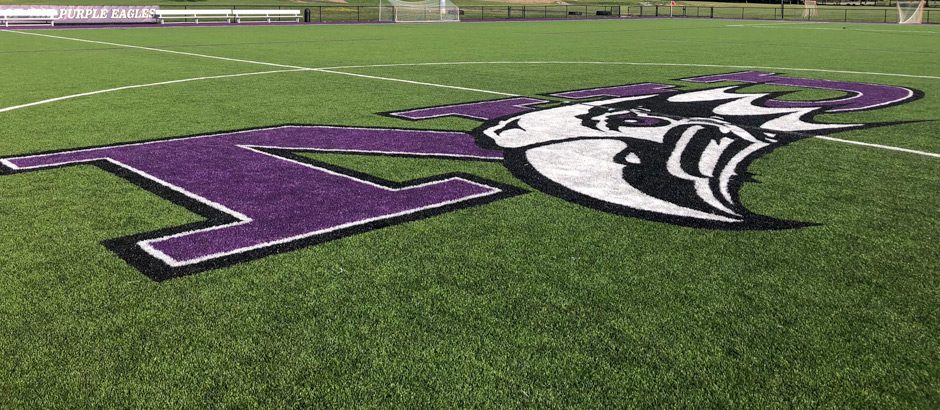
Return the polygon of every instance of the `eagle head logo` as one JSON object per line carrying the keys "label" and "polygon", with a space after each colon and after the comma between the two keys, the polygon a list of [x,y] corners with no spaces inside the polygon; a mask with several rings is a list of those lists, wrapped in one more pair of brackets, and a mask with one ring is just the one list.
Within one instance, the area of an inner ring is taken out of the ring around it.
{"label": "eagle head logo", "polygon": [[725,229],[779,229],[806,226],[806,223],[781,220],[749,212],[740,202],[739,191],[744,183],[753,180],[746,169],[751,162],[777,148],[801,139],[879,124],[836,124],[813,121],[816,115],[835,111],[832,99],[816,105],[803,102],[790,104],[775,98],[784,93],[748,93],[740,85],[701,90],[622,97],[573,103],[499,119],[486,124],[479,132],[485,145],[496,145],[505,151],[506,165],[518,177],[544,192],[587,206],[609,212],[688,226]]}

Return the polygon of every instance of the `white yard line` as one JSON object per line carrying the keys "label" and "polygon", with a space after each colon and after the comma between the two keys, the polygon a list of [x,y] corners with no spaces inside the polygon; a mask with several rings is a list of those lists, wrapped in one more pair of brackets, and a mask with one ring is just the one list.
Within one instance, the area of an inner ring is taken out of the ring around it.
{"label": "white yard line", "polygon": [[[61,97],[0,109],[1,112],[89,95],[100,94],[106,92],[160,85],[219,78],[287,72],[310,71],[433,87],[475,92],[511,97],[522,96],[516,94],[472,88],[345,72],[335,70],[341,69],[362,68],[420,66],[447,65],[501,64],[562,64],[663,66],[751,69],[819,72],[916,78],[940,80],[940,76],[929,76],[906,74],[785,67],[678,63],[621,62],[538,61],[446,62],[355,65],[315,68],[217,56],[204,54],[84,39],[12,30],[0,30],[6,32],[121,47],[243,63],[285,68],[281,70],[195,78],[128,86],[90,92]],[[876,148],[940,158],[940,154],[884,145],[866,143],[823,136],[816,136],[815,138],[830,141]]]}

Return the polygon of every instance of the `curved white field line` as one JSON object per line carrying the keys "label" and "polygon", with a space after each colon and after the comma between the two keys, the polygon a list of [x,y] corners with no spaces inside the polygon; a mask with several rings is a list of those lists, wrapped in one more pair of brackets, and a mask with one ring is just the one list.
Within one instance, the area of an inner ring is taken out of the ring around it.
{"label": "curved white field line", "polygon": [[217,79],[240,77],[280,73],[304,71],[310,71],[306,69],[287,69],[283,70],[275,70],[211,76],[198,77],[150,83],[131,85],[99,90],[57,97],[24,104],[0,108],[0,113],[41,105],[82,97],[125,90],[191,82],[197,81]]}
{"label": "curved white field line", "polygon": [[485,93],[497,95],[510,96],[516,96],[515,94],[511,94],[472,88],[431,83],[384,77],[372,76],[361,74],[332,71],[328,68],[315,68],[235,58],[157,48],[93,40],[82,39],[69,37],[46,34],[14,30],[0,30],[0,32],[5,32],[18,34],[73,41],[97,44],[173,54],[233,62],[261,65],[276,67],[284,69],[293,69],[322,72],[355,77],[397,82],[443,88]]}
{"label": "curved white field line", "polygon": [[291,66],[296,68],[223,75],[199,77],[117,87],[57,97],[24,104],[0,108],[0,113],[76,98],[124,90],[174,84],[197,81],[237,77],[291,72],[310,71],[329,73],[372,79],[392,81],[420,85],[424,85],[485,93],[489,94],[515,97],[517,94],[463,87],[354,73],[334,71],[344,69],[422,66],[470,65],[507,65],[511,64],[528,65],[543,65],[548,64],[571,65],[619,65],[642,66],[669,66],[690,67],[756,69],[786,71],[803,71],[904,77],[940,80],[940,76],[931,76],[895,73],[862,72],[856,71],[785,67],[703,64],[677,63],[625,62],[572,61],[466,61],[462,62],[430,62],[335,66],[314,68]]}
{"label": "curved white field line", "polygon": [[[751,69],[815,72],[898,77],[940,80],[940,76],[932,76],[896,73],[890,73],[787,67],[682,63],[618,62],[574,61],[496,61],[434,62],[335,66],[315,68],[217,56],[172,50],[60,36],[13,30],[0,30],[4,32],[99,44],[175,54],[220,60],[286,68],[269,72],[308,71],[327,73],[371,79],[404,83],[514,97],[519,95],[515,94],[472,88],[353,73],[334,71],[340,69],[421,66],[507,64],[571,64],[650,66]],[[884,145],[864,143],[828,137],[824,138],[816,137],[824,140],[878,148],[940,158],[940,154]],[[82,96],[162,84],[152,82],[151,85],[128,86],[96,92],[91,92],[56,98],[33,103],[23,104],[18,109]],[[206,79],[230,77],[234,75],[176,80],[162,83],[178,83]],[[0,108],[0,112],[10,111],[16,107]],[[252,75],[259,75],[266,72],[258,72]]]}

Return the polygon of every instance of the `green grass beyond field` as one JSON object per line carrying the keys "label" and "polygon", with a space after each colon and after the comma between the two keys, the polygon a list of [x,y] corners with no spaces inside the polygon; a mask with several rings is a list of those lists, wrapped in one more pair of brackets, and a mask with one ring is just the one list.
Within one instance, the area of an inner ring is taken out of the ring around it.
{"label": "green grass beyond field", "polygon": [[[125,407],[423,407],[940,408],[940,157],[809,138],[764,155],[748,168],[756,181],[744,184],[740,199],[751,212],[814,225],[782,231],[732,231],[690,228],[595,210],[545,194],[516,178],[500,163],[332,154],[302,155],[395,182],[462,172],[518,187],[522,195],[157,283],[106,249],[102,241],[199,222],[201,216],[90,164],[0,176],[0,408]],[[787,25],[697,20],[612,21],[71,30],[32,31],[55,38],[0,31],[0,157],[287,124],[341,125],[471,131],[481,122],[457,117],[408,122],[377,113],[502,98],[479,90],[534,97],[567,90],[651,82],[703,88],[677,79],[740,71],[754,65],[786,76],[897,85],[923,91],[923,98],[907,104],[863,112],[823,115],[820,121],[840,123],[905,122],[900,124],[832,134],[835,138],[940,154],[940,79],[937,75],[940,28],[879,25]],[[203,55],[311,68],[416,63],[479,62],[467,64],[342,68],[335,71],[411,81],[403,82],[318,71],[297,71],[189,81],[102,93],[9,110],[4,108],[117,87],[284,68]],[[786,99],[815,99],[839,95],[802,90]],[[197,54],[172,54],[123,44]]]}

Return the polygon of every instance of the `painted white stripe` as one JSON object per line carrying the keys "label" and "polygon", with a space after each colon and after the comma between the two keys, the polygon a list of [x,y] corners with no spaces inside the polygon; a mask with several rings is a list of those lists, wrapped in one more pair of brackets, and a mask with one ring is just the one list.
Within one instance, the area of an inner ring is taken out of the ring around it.
{"label": "painted white stripe", "polygon": [[99,94],[130,89],[164,85],[194,81],[206,80],[253,75],[258,75],[300,71],[313,71],[400,82],[419,85],[450,88],[506,96],[519,96],[514,94],[479,89],[422,82],[385,77],[370,76],[362,74],[334,71],[340,69],[421,66],[444,65],[508,64],[582,64],[605,65],[682,66],[698,66],[728,68],[738,68],[778,70],[835,72],[849,74],[894,76],[940,80],[939,76],[926,76],[892,73],[879,73],[799,68],[789,68],[758,66],[697,65],[693,64],[660,63],[616,62],[541,61],[496,61],[494,62],[438,62],[362,65],[339,66],[315,68],[301,68],[216,76],[200,77],[162,82],[126,86],[77,94],[49,99],[15,106],[0,108],[0,113],[79,97]]}
{"label": "painted white stripe", "polygon": [[319,70],[330,70],[364,68],[422,66],[451,65],[500,64],[544,64],[548,65],[553,64],[618,65],[664,67],[679,67],[724,68],[754,70],[800,71],[805,72],[836,73],[840,74],[867,75],[940,80],[940,76],[910,74],[827,69],[747,65],[702,64],[692,63],[667,63],[645,62],[615,62],[593,61],[463,61],[459,62],[441,62],[407,63],[363,65],[336,66],[319,68]]}
{"label": "painted white stripe", "polygon": [[[296,66],[250,60],[238,59],[210,55],[115,43],[20,31],[16,30],[1,30],[6,32],[115,46],[222,60],[287,68],[299,71],[312,71],[372,79],[459,90],[486,93],[496,95],[516,97],[521,95],[494,91],[393,78],[335,71],[339,69],[389,67],[452,65],[497,64],[572,64],[605,65],[660,66],[748,69],[797,71],[869,75],[930,79],[940,80],[940,76],[930,76],[894,73],[889,73],[786,67],[681,63],[617,62],[551,61],[527,61],[451,62],[412,63],[361,65],[338,66],[318,68]],[[827,137],[828,140],[882,148],[934,157],[940,154],[931,153],[877,144],[867,144]]]}
{"label": "painted white stripe", "polygon": [[[346,228],[415,213],[430,209],[438,208],[500,193],[502,189],[462,178],[452,177],[399,188],[391,188],[319,167],[266,153],[257,149],[263,146],[237,145],[241,148],[331,174],[347,178],[392,192],[398,192],[419,189],[426,186],[454,181],[459,181],[485,188],[486,192],[410,210],[348,223],[275,241],[267,242],[226,252],[209,255],[197,259],[180,261],[154,248],[152,243],[193,234],[199,232],[205,232],[228,228],[253,222],[248,216],[134,167],[108,157],[100,157],[22,168],[5,159],[0,159],[3,164],[15,170],[24,169],[40,169],[69,164],[83,163],[104,160],[213,208],[236,219],[234,222],[198,230],[188,231],[138,242],[138,246],[152,256],[173,267],[178,267],[202,262],[220,257],[289,242]],[[58,154],[53,153],[15,158],[19,159],[40,157]],[[112,147],[99,147],[91,150],[114,148]],[[142,145],[159,141],[158,141],[127,145]],[[209,136],[197,136],[189,138],[203,138]],[[253,130],[240,131],[249,132]]]}
{"label": "painted white stripe", "polygon": [[806,21],[792,22],[789,21],[785,22],[770,23],[766,22],[747,24],[730,24],[725,27],[747,27],[756,26],[779,25],[800,25],[823,24],[830,24],[830,22],[820,21]]}
{"label": "painted white stripe", "polygon": [[[222,135],[234,135],[251,132],[264,131],[288,128],[322,128],[344,130],[354,129],[359,130],[376,130],[401,131],[401,129],[345,126],[307,125],[284,125],[282,126],[255,128],[238,131],[222,132],[180,138],[160,139],[133,143],[110,145],[76,150],[73,152],[85,152],[101,150],[107,150],[119,147],[140,146],[144,145],[164,143],[168,141],[180,141],[216,137]],[[60,152],[52,152],[52,153],[29,155],[0,159],[0,162],[5,162],[9,160],[16,160],[38,158],[62,154]],[[460,133],[457,131],[421,130],[422,133],[432,133],[449,134]],[[53,164],[47,164],[36,168],[41,168],[62,165],[67,163],[57,163]],[[13,164],[13,169],[21,169]]]}
{"label": "painted white stripe", "polygon": [[15,30],[2,30],[4,32],[66,40],[128,48],[182,55],[220,60],[234,62],[262,65],[284,68],[295,69],[310,69],[306,67],[264,62],[249,60],[209,55],[172,50],[149,47],[109,42],[68,37]]}
{"label": "painted white stripe", "polygon": [[[449,158],[462,159],[477,159],[491,161],[501,161],[502,157],[452,154],[428,153],[420,153],[385,150],[366,150],[344,149],[330,149],[318,148],[314,149],[298,147],[270,147],[255,145],[256,148],[267,148],[292,151],[305,151],[321,153],[358,154],[377,154],[395,156],[424,157],[445,159]],[[425,132],[423,129],[421,132]]]}
{"label": "painted white stripe", "polygon": [[390,81],[412,84],[446,88],[467,91],[477,92],[503,96],[515,97],[520,95],[517,94],[507,93],[480,89],[456,86],[444,85],[433,83],[415,81],[409,80],[375,76],[362,74],[342,72],[324,68],[319,68],[314,71],[338,74],[357,77]]}
{"label": "painted white stripe", "polygon": [[[73,152],[86,152],[112,149],[116,147],[123,147],[138,146],[168,142],[169,140],[178,141],[215,137],[223,134],[234,135],[250,132],[273,130],[285,128],[294,128],[299,126],[289,126],[284,126],[260,128],[229,132],[224,132],[179,138],[154,140],[125,144],[118,144],[74,150]],[[52,153],[29,155],[14,157],[10,157],[0,161],[31,159],[57,155],[63,152],[52,152]],[[41,166],[29,167],[25,169],[35,169],[62,165],[72,163],[70,162],[59,163],[45,164]],[[20,169],[18,166],[16,169]]]}
{"label": "painted white stripe", "polygon": [[[904,33],[927,34],[940,34],[940,31],[924,30],[894,30],[872,29],[851,28],[815,27],[808,27],[799,25],[805,23],[780,23],[776,24],[758,24],[748,25],[744,24],[726,25],[726,27],[760,28],[781,29],[814,30],[841,31],[867,32],[878,33]],[[834,24],[820,22],[815,24]]]}
{"label": "painted white stripe", "polygon": [[[409,210],[356,221],[294,236],[240,248],[234,250],[212,254],[197,258],[180,261],[154,248],[152,243],[203,232],[218,230],[251,222],[249,221],[236,222],[231,224],[218,226],[200,230],[183,232],[163,237],[146,240],[138,243],[144,251],[172,267],[177,267],[195,264],[222,257],[291,242],[310,237],[324,234],[351,227],[363,225],[374,222],[417,213],[489,196],[501,193],[501,189],[458,177],[454,177],[432,182],[420,185],[439,184],[454,181],[459,181],[486,188],[485,192]],[[412,186],[395,189],[396,191],[413,189],[419,186]]]}
{"label": "painted white stripe", "polygon": [[165,49],[132,45],[102,41],[81,39],[69,37],[14,30],[2,30],[5,32],[83,42],[151,51],[227,61],[261,65],[300,70],[314,71],[355,77],[420,85],[441,88],[469,91],[506,96],[514,96],[516,95],[493,91],[440,84],[414,81],[394,78],[374,76],[352,73],[348,73],[326,69],[298,66],[242,59],[187,52]]}
{"label": "painted white stripe", "polygon": [[18,166],[11,162],[7,159],[0,159],[0,164],[1,164],[13,170],[18,170],[19,168]]}
{"label": "painted white stripe", "polygon": [[151,83],[131,85],[87,92],[42,100],[24,104],[0,108],[0,113],[41,105],[77,98],[125,90],[142,88],[198,81],[216,79],[230,78],[269,74],[280,73],[304,71],[310,71],[305,69],[286,69],[284,70],[278,70],[254,72],[189,78]]}
{"label": "painted white stripe", "polygon": [[70,164],[86,163],[103,160],[134,173],[194,200],[204,204],[241,221],[244,223],[251,222],[252,219],[238,211],[235,211],[219,203],[210,200],[187,190],[183,188],[165,181],[150,174],[108,157],[99,157],[81,160],[69,161],[53,164],[46,164],[39,166],[20,168],[15,169],[40,169]]}
{"label": "painted white stripe", "polygon": [[868,143],[825,136],[815,136],[815,138],[830,141],[863,146],[882,149],[894,151],[914,154],[936,158],[940,158],[940,153],[935,153],[910,149],[878,144]]}

